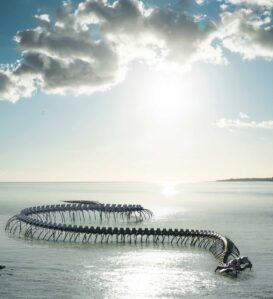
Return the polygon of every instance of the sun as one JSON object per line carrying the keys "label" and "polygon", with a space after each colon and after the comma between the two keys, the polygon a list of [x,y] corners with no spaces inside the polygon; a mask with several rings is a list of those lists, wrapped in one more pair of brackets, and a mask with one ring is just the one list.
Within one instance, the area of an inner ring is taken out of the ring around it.
{"label": "sun", "polygon": [[145,107],[152,118],[158,121],[167,123],[171,123],[176,121],[180,118],[186,116],[191,110],[193,102],[191,98],[192,90],[190,84],[184,77],[161,73],[157,76],[147,81],[145,88]]}

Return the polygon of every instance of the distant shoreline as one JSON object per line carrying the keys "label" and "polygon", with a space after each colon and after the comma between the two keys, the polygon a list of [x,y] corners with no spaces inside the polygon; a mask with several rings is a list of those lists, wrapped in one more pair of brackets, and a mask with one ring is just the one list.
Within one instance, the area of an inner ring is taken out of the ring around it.
{"label": "distant shoreline", "polygon": [[228,179],[216,180],[216,182],[273,182],[273,177],[269,178],[232,178]]}

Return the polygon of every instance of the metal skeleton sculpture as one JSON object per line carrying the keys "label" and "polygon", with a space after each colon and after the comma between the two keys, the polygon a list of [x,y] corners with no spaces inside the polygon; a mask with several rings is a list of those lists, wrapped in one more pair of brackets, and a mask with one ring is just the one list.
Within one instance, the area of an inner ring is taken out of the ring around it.
{"label": "metal skeleton sculpture", "polygon": [[70,201],[65,204],[40,206],[23,209],[19,214],[17,214],[8,220],[5,229],[9,233],[26,239],[69,242],[80,242],[84,243],[95,242],[127,242],[134,243],[138,242],[145,243],[152,242],[156,244],[169,242],[171,244],[195,246],[201,248],[208,249],[214,256],[218,260],[219,264],[215,270],[221,273],[227,273],[235,276],[247,268],[252,268],[252,264],[247,257],[240,257],[240,252],[233,242],[229,239],[214,231],[204,230],[146,228],[140,227],[136,228],[89,226],[76,225],[76,220],[84,221],[93,219],[101,221],[111,219],[116,222],[120,219],[129,221],[133,219],[136,221],[142,221],[153,216],[153,213],[149,210],[144,208],[140,205],[128,205],[102,204],[92,201]]}

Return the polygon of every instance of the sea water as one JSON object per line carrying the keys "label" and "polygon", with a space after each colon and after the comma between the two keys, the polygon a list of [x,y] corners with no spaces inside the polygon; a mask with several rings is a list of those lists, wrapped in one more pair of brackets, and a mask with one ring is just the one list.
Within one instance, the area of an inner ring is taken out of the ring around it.
{"label": "sea water", "polygon": [[[168,183],[139,183],[0,183],[0,264],[5,265],[6,269],[0,270],[0,298],[130,298],[273,298],[273,183],[218,182],[183,184]],[[253,271],[246,270],[236,279],[213,273],[218,261],[209,253],[200,249],[179,247],[175,245],[131,244],[68,244],[38,241],[25,241],[8,236],[4,230],[7,219],[25,207],[48,204],[58,204],[64,200],[95,200],[104,203],[131,203],[140,204],[154,212],[154,218],[142,223],[125,224],[123,225],[163,228],[182,228],[214,230],[229,237],[237,246],[243,255],[247,255],[253,263]]]}

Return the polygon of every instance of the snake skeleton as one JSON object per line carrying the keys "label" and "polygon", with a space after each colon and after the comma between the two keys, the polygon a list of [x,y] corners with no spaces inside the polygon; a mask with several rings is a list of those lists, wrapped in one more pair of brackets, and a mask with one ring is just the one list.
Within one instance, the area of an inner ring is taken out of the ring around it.
{"label": "snake skeleton", "polygon": [[252,269],[252,264],[246,256],[240,257],[240,252],[234,243],[228,238],[216,232],[208,230],[178,229],[152,228],[134,227],[90,226],[76,225],[77,221],[83,223],[91,220],[95,220],[101,223],[106,220],[116,222],[120,220],[134,221],[139,222],[152,217],[153,213],[149,210],[144,208],[140,205],[102,204],[98,202],[90,201],[66,201],[66,204],[38,206],[23,209],[20,213],[15,215],[8,220],[6,224],[5,230],[9,233],[24,239],[69,242],[96,243],[96,242],[147,243],[151,242],[155,244],[168,243],[186,246],[193,246],[209,250],[218,261],[218,265],[214,271],[217,272],[230,274],[237,277],[238,274],[248,268]]}

